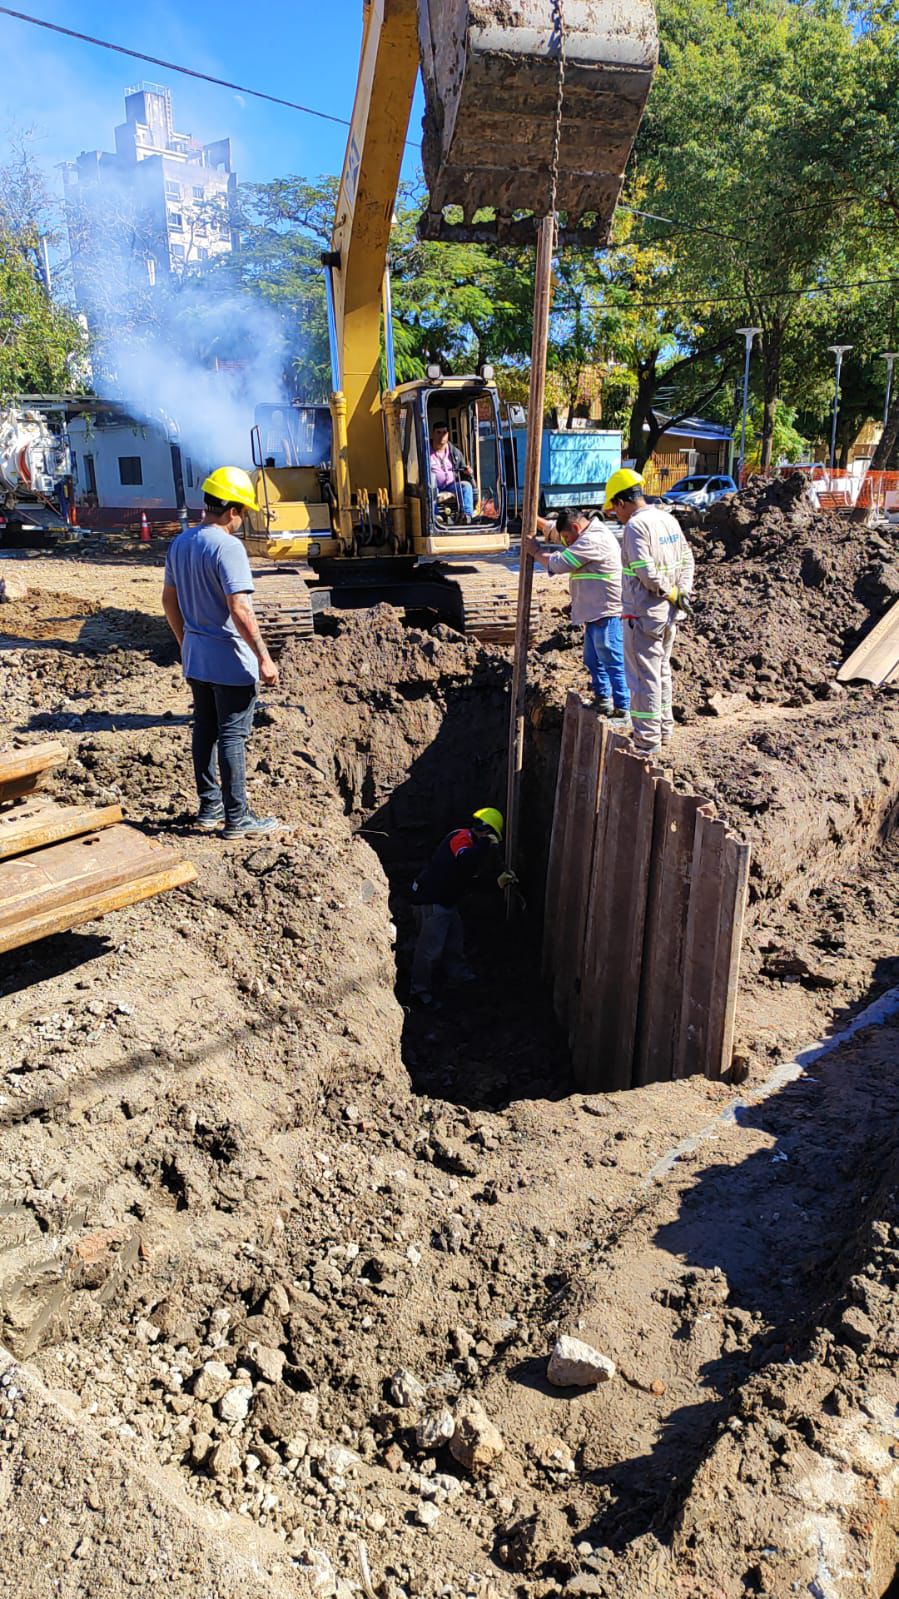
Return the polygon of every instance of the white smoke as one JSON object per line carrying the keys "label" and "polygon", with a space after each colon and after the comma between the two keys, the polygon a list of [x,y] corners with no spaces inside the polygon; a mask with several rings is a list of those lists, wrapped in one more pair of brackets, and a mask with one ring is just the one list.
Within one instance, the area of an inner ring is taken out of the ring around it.
{"label": "white smoke", "polygon": [[194,218],[204,223],[203,239],[218,242],[212,260],[168,270],[168,246],[157,213],[147,206],[134,170],[119,172],[104,165],[100,184],[72,182],[67,198],[74,298],[91,323],[94,388],[102,397],[116,400],[135,416],[165,428],[195,460],[207,465],[251,463],[250,433],[257,404],[284,403],[287,342],[284,325],[275,308],[238,285],[239,259],[223,248],[231,227],[224,194]]}
{"label": "white smoke", "polygon": [[220,463],[249,466],[251,458],[250,434],[257,404],[284,401],[285,337],[280,319],[272,309],[244,295],[214,292],[198,277],[171,298],[162,291],[154,311],[152,327],[108,334],[100,340],[101,357],[96,362],[95,388],[105,397],[117,399],[131,414],[165,427],[194,459],[211,467]]}

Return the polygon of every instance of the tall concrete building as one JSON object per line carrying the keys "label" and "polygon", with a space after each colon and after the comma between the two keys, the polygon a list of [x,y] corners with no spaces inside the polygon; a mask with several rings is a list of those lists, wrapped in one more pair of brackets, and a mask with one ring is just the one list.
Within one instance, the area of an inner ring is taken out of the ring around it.
{"label": "tall concrete building", "polygon": [[230,139],[205,144],[174,129],[171,90],[145,82],[125,91],[125,121],[115,129],[115,152],[87,151],[62,167],[75,290],[79,305],[96,327],[121,304],[122,296],[140,296],[165,278],[202,270],[212,259],[236,247],[230,204],[238,179],[231,166]]}

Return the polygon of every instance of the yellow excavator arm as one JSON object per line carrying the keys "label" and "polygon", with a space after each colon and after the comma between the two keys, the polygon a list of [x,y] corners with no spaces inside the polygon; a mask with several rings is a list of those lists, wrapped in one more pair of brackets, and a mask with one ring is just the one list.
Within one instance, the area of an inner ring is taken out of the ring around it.
{"label": "yellow excavator arm", "polygon": [[[319,459],[316,407],[280,419],[287,444],[269,449],[264,437],[279,436],[278,418],[257,422],[253,444],[261,511],[254,519],[254,553],[282,561],[308,559],[313,565],[275,579],[270,614],[282,637],[297,636],[302,582],[338,587],[344,602],[355,582],[369,604],[381,580],[393,596],[401,578],[376,570],[379,560],[487,556],[508,548],[508,450],[515,473],[513,440],[503,435],[498,397],[489,368],[469,377],[433,376],[380,393],[382,309],[392,219],[419,66],[426,94],[422,154],[429,199],[418,229],[423,238],[528,242],[552,204],[554,154],[557,160],[555,195],[562,239],[593,247],[605,242],[655,68],[657,40],[652,0],[364,0],[360,67],[329,252],[326,256],[332,377],[330,466]],[[451,610],[459,624],[486,637],[505,637],[500,568],[493,566],[456,585]],[[436,480],[430,466],[430,437],[437,426],[449,435],[465,469],[458,478]],[[418,603],[444,611],[450,583],[421,597]],[[302,628],[312,630],[308,600]]]}
{"label": "yellow excavator arm", "polygon": [[[427,98],[422,151],[430,197],[420,231],[429,238],[524,240],[534,237],[534,219],[548,212],[560,69],[565,66],[557,202],[569,237],[594,246],[607,238],[625,167],[644,110],[658,53],[653,0],[365,0],[360,69],[329,257],[335,389],[346,399],[345,447],[348,482],[372,491],[389,488],[379,380],[382,290],[392,218],[419,62]],[[447,206],[461,207],[462,222],[445,220]]]}
{"label": "yellow excavator arm", "polygon": [[386,463],[380,389],[380,363],[382,290],[391,226],[418,67],[417,0],[369,0],[365,7],[363,42],[353,115],[340,185],[328,267],[332,289],[336,363],[335,388],[345,397],[347,443],[351,481],[372,491],[386,484]]}

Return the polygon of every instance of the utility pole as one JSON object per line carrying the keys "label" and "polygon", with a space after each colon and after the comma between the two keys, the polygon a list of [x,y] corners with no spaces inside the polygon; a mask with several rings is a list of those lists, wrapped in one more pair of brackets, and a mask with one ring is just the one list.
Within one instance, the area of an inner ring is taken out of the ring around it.
{"label": "utility pole", "polygon": [[835,472],[836,462],[836,454],[837,432],[840,398],[841,372],[844,355],[855,347],[845,344],[827,347],[835,356],[836,364],[830,460],[830,469],[831,473]]}
{"label": "utility pole", "polygon": [[754,340],[763,330],[759,328],[749,327],[735,330],[745,338],[745,357],[742,408],[741,440],[737,481],[739,489],[743,487],[742,479],[745,466],[749,379],[751,358]]}

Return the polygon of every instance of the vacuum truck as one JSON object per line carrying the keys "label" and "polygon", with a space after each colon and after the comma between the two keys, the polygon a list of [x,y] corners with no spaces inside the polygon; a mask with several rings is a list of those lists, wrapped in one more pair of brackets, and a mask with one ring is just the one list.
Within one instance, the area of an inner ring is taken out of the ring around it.
{"label": "vacuum truck", "polygon": [[40,545],[68,531],[65,505],[71,479],[72,464],[63,411],[21,402],[0,408],[0,543],[6,546]]}

